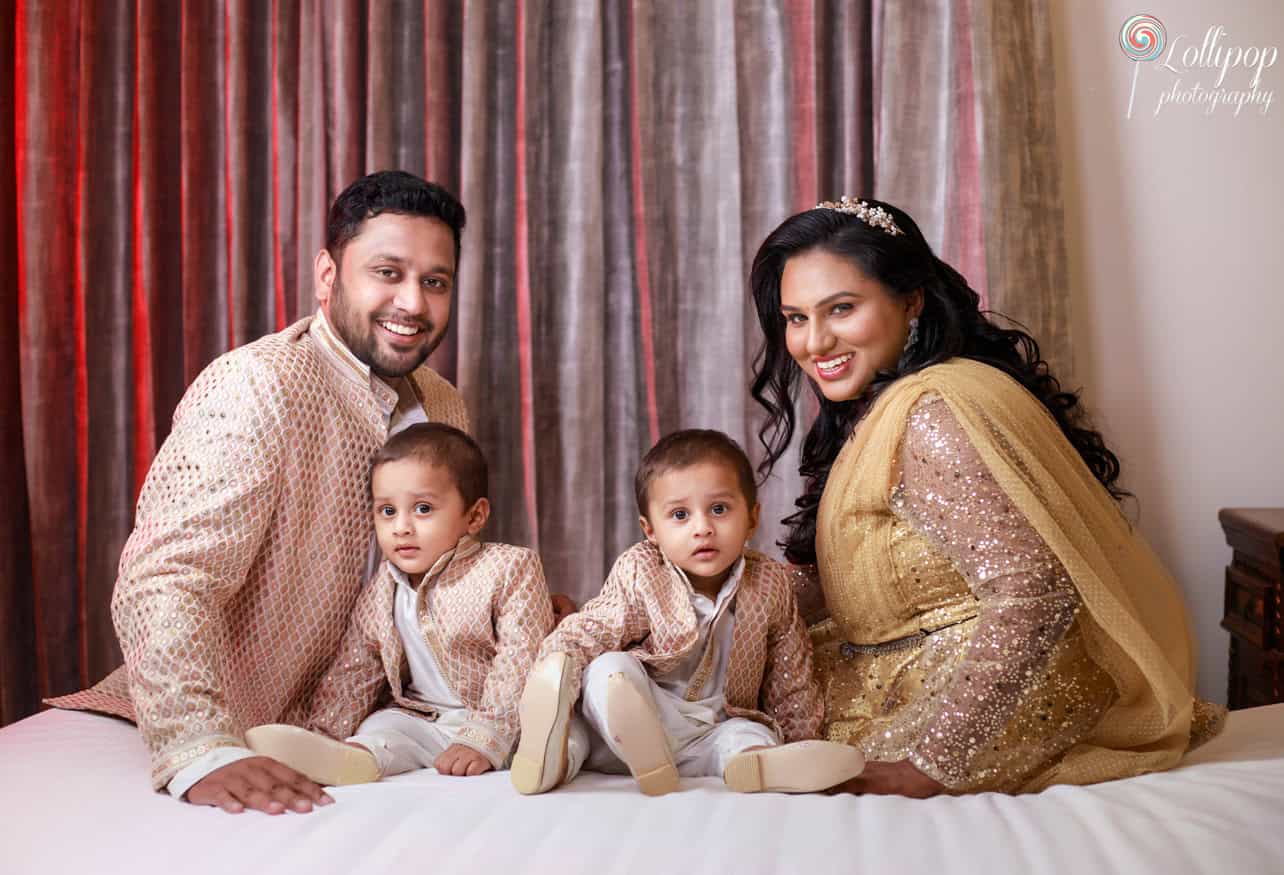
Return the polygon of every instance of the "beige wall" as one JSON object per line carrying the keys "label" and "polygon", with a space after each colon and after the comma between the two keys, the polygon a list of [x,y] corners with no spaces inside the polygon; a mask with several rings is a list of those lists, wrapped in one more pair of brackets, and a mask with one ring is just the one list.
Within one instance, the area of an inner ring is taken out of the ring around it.
{"label": "beige wall", "polygon": [[[1152,115],[1160,90],[1178,78],[1154,61],[1141,68],[1132,119],[1125,118],[1134,67],[1119,48],[1119,31],[1126,18],[1143,11],[1164,23],[1170,46],[1181,33],[1198,48],[1209,26],[1225,25],[1224,45],[1284,47],[1284,4],[1276,0],[1239,0],[1230,4],[1172,0],[1141,4],[1128,0],[1052,0],[1059,136],[1062,156],[1073,315],[1075,374],[1098,424],[1123,462],[1123,484],[1140,498],[1139,526],[1176,576],[1192,613],[1199,646],[1199,690],[1204,697],[1226,700],[1227,636],[1221,629],[1223,567],[1230,556],[1216,518],[1219,507],[1284,505],[1284,56],[1262,74],[1260,87],[1277,92],[1267,115],[1247,105],[1237,118],[1222,106],[1210,116],[1191,106],[1169,106]],[[1211,85],[1215,72],[1183,71],[1183,84]],[[1248,73],[1232,70],[1226,84],[1247,85]]]}

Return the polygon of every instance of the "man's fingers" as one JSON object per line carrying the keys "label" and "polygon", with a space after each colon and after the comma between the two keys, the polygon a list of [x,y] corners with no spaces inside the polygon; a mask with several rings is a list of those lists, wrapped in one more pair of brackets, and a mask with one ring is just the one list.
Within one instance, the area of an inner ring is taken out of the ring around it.
{"label": "man's fingers", "polygon": [[486,771],[489,763],[481,758],[473,760],[468,766],[466,773],[469,777],[479,775]]}
{"label": "man's fingers", "polygon": [[215,797],[215,801],[208,804],[213,804],[219,807],[224,811],[228,813],[238,814],[244,812],[244,805],[225,790],[221,790]]}
{"label": "man's fingers", "polygon": [[255,788],[248,791],[240,800],[247,806],[252,809],[275,815],[282,814],[285,810],[285,806],[266,791]]}
{"label": "man's fingers", "polygon": [[298,796],[318,804],[328,804],[325,800],[334,801],[325,793],[324,788],[301,773],[280,764],[276,764],[280,770],[274,770],[277,781],[281,784],[290,787]]}
{"label": "man's fingers", "polygon": [[458,756],[451,762],[451,774],[454,776],[462,776],[466,774],[467,762],[462,756]]}
{"label": "man's fingers", "polygon": [[290,784],[278,784],[271,793],[272,798],[285,808],[301,813],[309,813],[313,807],[311,800],[294,789]]}

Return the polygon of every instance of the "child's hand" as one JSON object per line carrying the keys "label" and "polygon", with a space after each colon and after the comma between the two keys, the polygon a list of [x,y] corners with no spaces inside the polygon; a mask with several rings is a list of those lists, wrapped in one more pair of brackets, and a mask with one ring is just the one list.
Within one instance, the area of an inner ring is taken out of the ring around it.
{"label": "child's hand", "polygon": [[577,605],[570,597],[562,593],[552,593],[551,599],[554,615],[554,629],[566,617],[577,611]]}
{"label": "child's hand", "polygon": [[488,759],[479,752],[469,747],[457,743],[451,745],[436,758],[433,765],[441,775],[474,776],[489,771],[492,767]]}

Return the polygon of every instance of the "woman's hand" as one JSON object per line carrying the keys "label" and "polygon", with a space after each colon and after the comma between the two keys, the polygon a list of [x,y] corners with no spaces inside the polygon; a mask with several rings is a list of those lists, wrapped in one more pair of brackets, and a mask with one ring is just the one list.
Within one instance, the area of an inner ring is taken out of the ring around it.
{"label": "woman's hand", "polygon": [[830,793],[845,792],[874,795],[897,795],[913,798],[929,798],[947,791],[945,786],[922,772],[907,759],[889,763],[869,761],[860,775],[831,789]]}

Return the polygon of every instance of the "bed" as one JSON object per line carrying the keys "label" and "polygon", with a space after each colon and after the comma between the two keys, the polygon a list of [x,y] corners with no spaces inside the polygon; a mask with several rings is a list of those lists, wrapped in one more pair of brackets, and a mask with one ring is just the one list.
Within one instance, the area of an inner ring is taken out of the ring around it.
{"label": "bed", "polygon": [[5,836],[0,871],[12,875],[65,872],[210,873],[557,872],[807,873],[870,872],[892,875],[970,873],[1234,873],[1284,873],[1284,704],[1231,713],[1226,731],[1170,772],[1088,787],[1056,787],[1037,795],[1011,798],[993,794],[917,801],[894,798],[747,796],[730,793],[715,779],[684,780],[681,792],[658,798],[641,797],[626,778],[587,774],[554,793],[524,798],[511,790],[506,772],[471,778],[444,778],[431,771],[401,776],[379,784],[333,789],[336,805],[308,815],[229,814],[177,803],[149,789],[144,747],[132,725],[89,713],[46,711],[0,730],[0,821]]}

